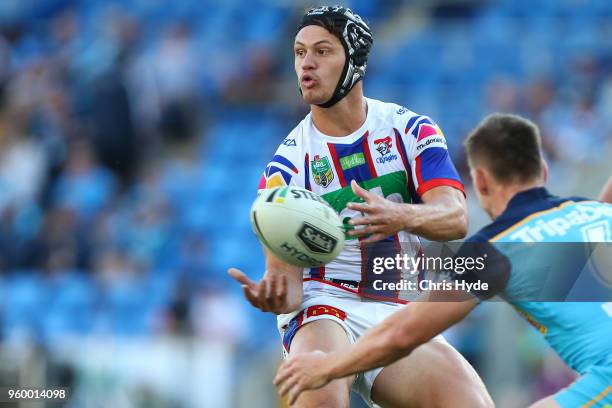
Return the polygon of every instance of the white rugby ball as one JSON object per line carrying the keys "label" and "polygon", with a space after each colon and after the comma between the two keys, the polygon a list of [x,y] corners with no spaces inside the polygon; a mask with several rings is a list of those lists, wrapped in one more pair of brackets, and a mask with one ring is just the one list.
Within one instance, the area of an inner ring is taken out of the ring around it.
{"label": "white rugby ball", "polygon": [[344,247],[344,230],[339,216],[329,204],[317,194],[303,188],[288,186],[283,186],[270,189],[262,190],[252,206],[250,215],[252,227],[260,242],[281,260],[293,265],[303,267],[318,267],[330,262],[335,259]]}

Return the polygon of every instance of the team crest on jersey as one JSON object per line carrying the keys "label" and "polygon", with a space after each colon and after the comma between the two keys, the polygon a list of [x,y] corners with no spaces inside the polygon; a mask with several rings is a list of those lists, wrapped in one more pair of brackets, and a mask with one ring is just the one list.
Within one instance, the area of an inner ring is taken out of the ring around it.
{"label": "team crest on jersey", "polygon": [[314,180],[316,184],[321,186],[325,188],[330,185],[334,177],[333,171],[330,164],[329,160],[326,156],[322,157],[315,155],[313,161],[311,161],[311,168]]}
{"label": "team crest on jersey", "polygon": [[382,164],[395,160],[399,157],[395,154],[391,154],[392,140],[390,136],[386,136],[388,137],[373,140],[376,146],[376,150],[380,153],[381,157],[376,158],[377,163]]}

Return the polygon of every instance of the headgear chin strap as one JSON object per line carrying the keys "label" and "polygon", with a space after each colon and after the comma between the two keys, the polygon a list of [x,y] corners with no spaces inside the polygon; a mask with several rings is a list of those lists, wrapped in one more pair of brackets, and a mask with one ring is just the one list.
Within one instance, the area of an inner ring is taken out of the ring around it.
{"label": "headgear chin strap", "polygon": [[328,101],[317,106],[324,108],[329,108],[345,97],[358,81],[362,79],[366,72],[368,56],[373,43],[373,37],[370,29],[360,16],[354,13],[348,8],[337,6],[324,6],[310,9],[304,16],[298,30],[310,25],[320,25],[326,19],[331,19],[336,29],[333,34],[338,36],[345,50],[346,59],[344,67],[337,85],[332,96]]}

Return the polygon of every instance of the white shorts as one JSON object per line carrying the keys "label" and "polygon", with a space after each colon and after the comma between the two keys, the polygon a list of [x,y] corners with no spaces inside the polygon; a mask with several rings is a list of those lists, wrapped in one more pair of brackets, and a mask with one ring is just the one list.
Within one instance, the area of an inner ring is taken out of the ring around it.
{"label": "white shorts", "polygon": [[[401,304],[367,300],[354,296],[309,296],[305,295],[305,299],[297,312],[278,316],[278,327],[283,343],[284,358],[287,358],[292,339],[299,328],[308,323],[321,319],[329,319],[338,323],[346,332],[350,342],[354,343],[365,331],[381,322],[390,315],[405,306]],[[377,368],[366,372],[358,374],[352,386],[352,390],[358,393],[371,408],[376,406],[371,399],[371,392],[374,381],[383,368]],[[435,338],[444,341],[442,335]]]}

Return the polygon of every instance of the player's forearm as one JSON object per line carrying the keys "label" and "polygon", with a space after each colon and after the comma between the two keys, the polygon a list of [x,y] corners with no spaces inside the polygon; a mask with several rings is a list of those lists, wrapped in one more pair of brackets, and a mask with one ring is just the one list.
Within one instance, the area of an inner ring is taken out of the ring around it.
{"label": "player's forearm", "polygon": [[464,238],[467,232],[467,211],[464,204],[460,199],[450,196],[440,197],[431,202],[422,204],[405,204],[405,208],[403,220],[404,229],[412,233],[433,241],[445,241]]}
{"label": "player's forearm", "polygon": [[337,352],[329,354],[329,366],[331,379],[340,378],[390,364],[409,354],[417,346],[428,340],[427,336],[423,336],[418,327],[414,327],[413,323],[407,317],[410,312],[404,309],[389,317],[379,325],[370,329],[350,348],[341,352]]}
{"label": "player's forearm", "polygon": [[349,375],[388,365],[411,353],[414,349],[428,341],[462,319],[469,314],[476,304],[474,300],[455,302],[418,302],[412,303],[391,315],[380,324],[367,331],[351,348],[342,352],[333,353],[329,354],[329,374],[332,379],[345,377]]}

